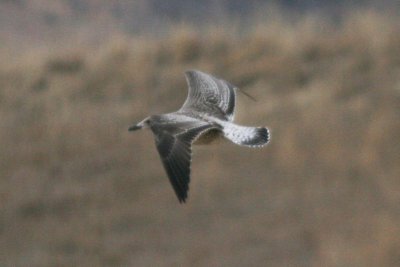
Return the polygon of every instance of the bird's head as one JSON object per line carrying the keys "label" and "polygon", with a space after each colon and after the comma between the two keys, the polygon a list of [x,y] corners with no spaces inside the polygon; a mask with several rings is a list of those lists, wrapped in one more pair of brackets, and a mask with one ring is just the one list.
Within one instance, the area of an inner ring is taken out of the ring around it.
{"label": "bird's head", "polygon": [[140,130],[138,129],[147,128],[150,126],[150,117],[148,117],[146,118],[140,122],[128,128],[130,129],[127,130],[131,131]]}

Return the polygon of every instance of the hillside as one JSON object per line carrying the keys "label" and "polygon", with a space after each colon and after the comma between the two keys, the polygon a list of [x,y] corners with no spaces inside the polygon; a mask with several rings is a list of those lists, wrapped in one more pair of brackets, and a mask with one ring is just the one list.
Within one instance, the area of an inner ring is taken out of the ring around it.
{"label": "hillside", "polygon": [[[400,141],[399,109],[400,105],[400,30],[398,19],[371,12],[349,14],[339,27],[308,16],[293,24],[285,23],[285,19],[277,17],[273,23],[253,25],[251,31],[240,35],[233,29],[214,28],[202,31],[179,25],[164,38],[131,37],[118,34],[98,47],[77,46],[31,54],[12,62],[5,54],[0,66],[0,197],[0,266],[340,266],[398,266],[400,255]],[[183,103],[187,92],[183,71],[194,68],[209,72],[228,80],[256,98],[255,102],[240,93],[236,121],[248,125],[267,125],[272,131],[272,141],[266,148],[255,150],[241,148],[227,142],[208,147],[195,147],[188,204],[178,203],[163,169],[150,132],[128,133],[127,128],[145,116],[175,110]]]}
{"label": "hillside", "polygon": [[291,0],[271,0],[267,1],[259,0],[188,0],[184,1],[176,0],[165,1],[161,0],[117,0],[111,1],[105,0],[0,0],[0,38],[2,42],[0,52],[6,46],[17,47],[24,50],[35,46],[47,46],[52,43],[58,46],[75,46],[71,39],[75,42],[85,42],[96,43],[108,40],[109,36],[118,33],[133,35],[141,34],[158,36],[168,34],[170,24],[181,24],[190,25],[195,28],[200,28],[205,25],[221,24],[227,26],[252,24],[254,18],[258,17],[264,21],[268,20],[277,13],[285,12],[289,13],[286,19],[303,14],[315,14],[317,10],[323,17],[335,20],[351,10],[358,12],[359,9],[378,9],[387,13],[398,14],[400,7],[397,0],[342,0],[338,1],[328,0],[305,0],[301,1]]}

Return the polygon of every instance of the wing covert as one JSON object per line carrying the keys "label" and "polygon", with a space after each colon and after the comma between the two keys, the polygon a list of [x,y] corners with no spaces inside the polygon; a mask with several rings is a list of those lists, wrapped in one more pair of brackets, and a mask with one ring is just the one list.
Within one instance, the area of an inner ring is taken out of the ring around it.
{"label": "wing covert", "polygon": [[194,111],[208,114],[225,120],[232,121],[234,117],[236,91],[236,87],[224,80],[218,79],[208,74],[202,72],[200,71],[193,70],[185,72],[186,79],[188,84],[188,96],[180,111]]}

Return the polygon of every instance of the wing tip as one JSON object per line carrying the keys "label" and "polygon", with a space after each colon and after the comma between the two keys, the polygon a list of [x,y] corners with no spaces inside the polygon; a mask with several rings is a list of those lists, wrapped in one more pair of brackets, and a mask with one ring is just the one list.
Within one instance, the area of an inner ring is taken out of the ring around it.
{"label": "wing tip", "polygon": [[205,77],[203,76],[211,76],[213,78],[217,78],[212,75],[205,72],[201,71],[197,69],[189,69],[184,71],[185,76],[189,78],[194,76],[196,75]]}
{"label": "wing tip", "polygon": [[202,74],[204,73],[200,71],[195,69],[190,69],[185,71],[184,72],[185,76],[187,79],[191,79],[192,78],[197,74],[197,75]]}
{"label": "wing tip", "polygon": [[173,183],[173,188],[175,192],[175,194],[180,204],[185,204],[188,198],[188,193],[189,189],[188,188],[186,189],[179,188],[174,184]]}
{"label": "wing tip", "polygon": [[189,69],[184,71],[185,74],[189,74],[197,72],[203,73],[202,72],[196,69]]}
{"label": "wing tip", "polygon": [[187,190],[178,190],[180,191],[175,190],[176,195],[180,204],[185,204],[188,198],[188,194],[189,188],[185,189]]}

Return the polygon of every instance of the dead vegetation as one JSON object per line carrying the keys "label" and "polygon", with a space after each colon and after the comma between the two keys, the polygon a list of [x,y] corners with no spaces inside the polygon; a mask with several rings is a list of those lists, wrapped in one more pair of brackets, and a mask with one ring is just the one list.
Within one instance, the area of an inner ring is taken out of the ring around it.
{"label": "dead vegetation", "polygon": [[[181,26],[164,39],[120,37],[96,49],[82,48],[27,57],[13,64],[3,60],[0,67],[0,197],[0,265],[5,266],[398,266],[400,259],[400,122],[400,28],[396,20],[371,12],[349,15],[342,25],[335,27],[318,19],[306,17],[293,24],[286,24],[283,19],[267,24],[260,22],[245,35],[217,28],[201,32]],[[248,150],[224,143],[215,147],[195,148],[189,202],[185,205],[178,204],[159,159],[150,133],[128,133],[127,126],[148,114],[172,111],[182,104],[187,94],[183,71],[194,67],[221,76],[256,97],[256,103],[239,94],[238,121],[252,125],[264,124],[272,128],[272,143],[263,150]]]}

